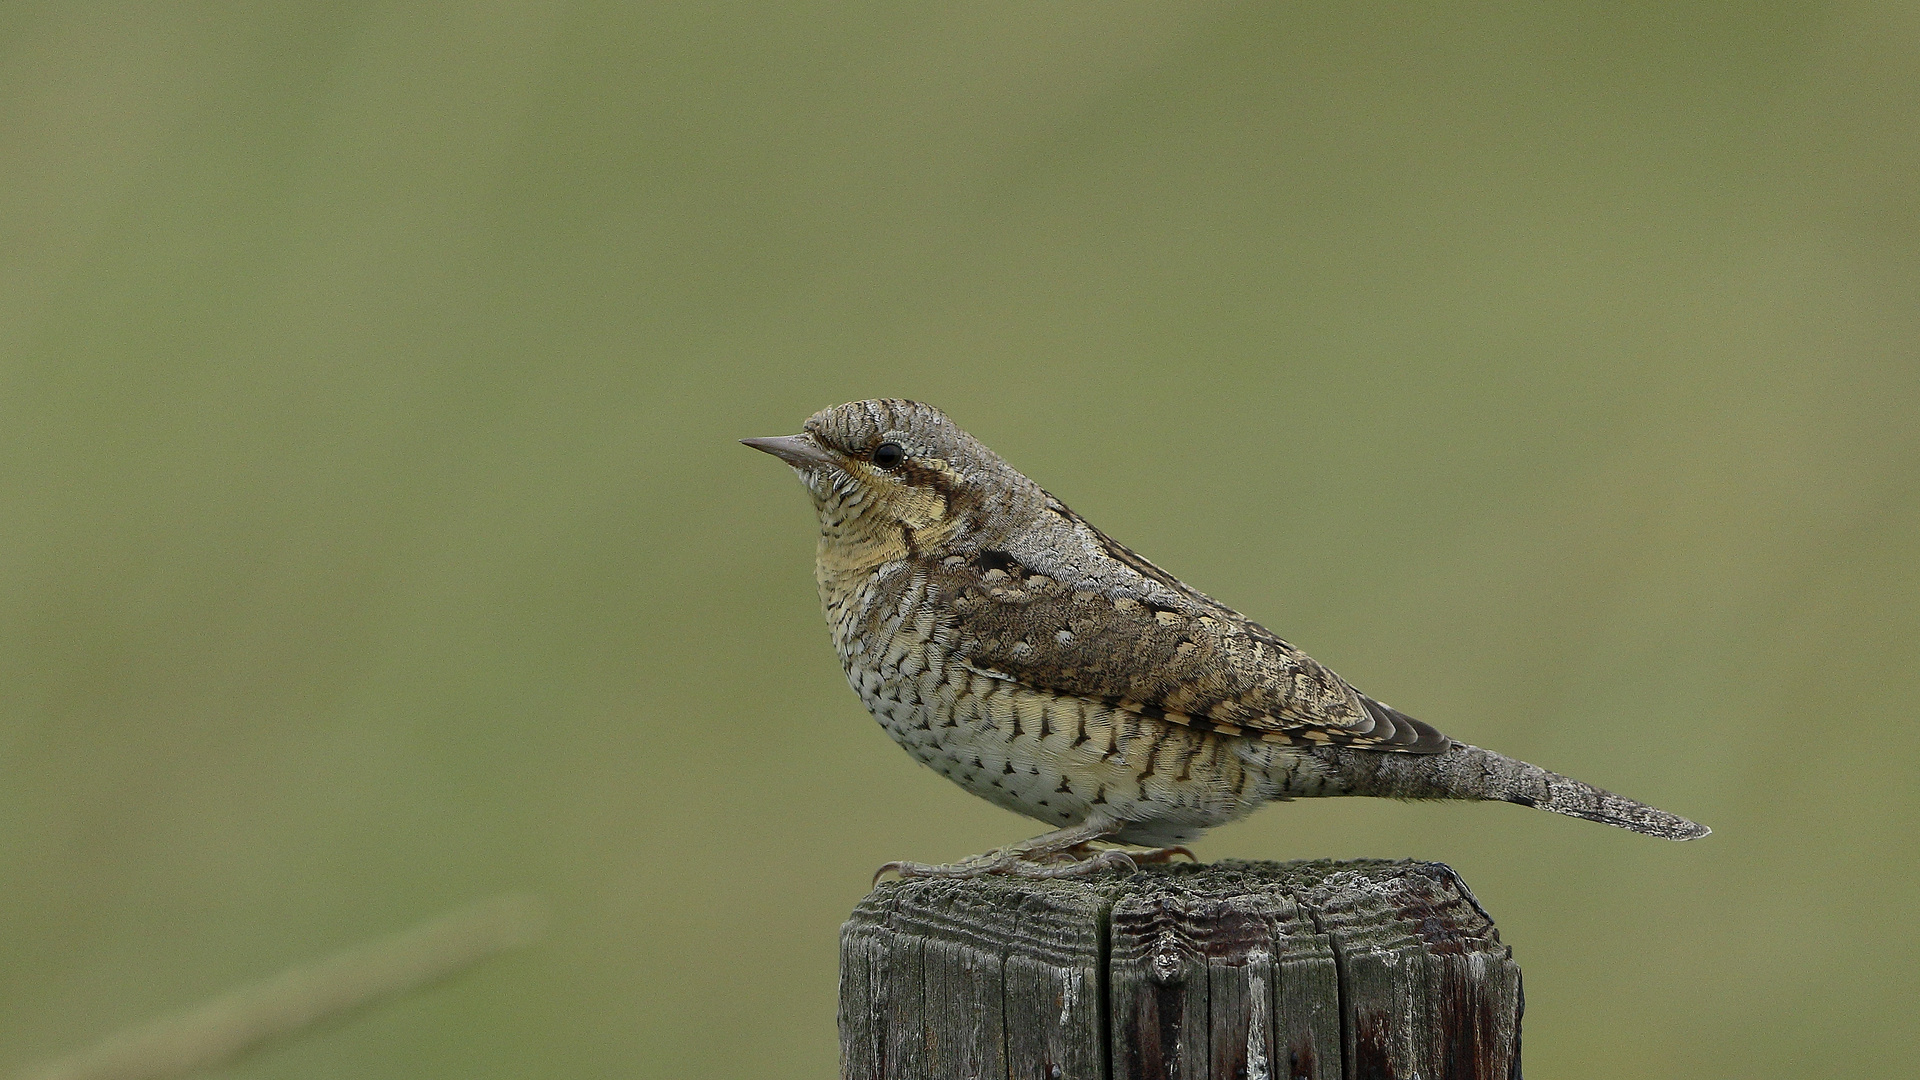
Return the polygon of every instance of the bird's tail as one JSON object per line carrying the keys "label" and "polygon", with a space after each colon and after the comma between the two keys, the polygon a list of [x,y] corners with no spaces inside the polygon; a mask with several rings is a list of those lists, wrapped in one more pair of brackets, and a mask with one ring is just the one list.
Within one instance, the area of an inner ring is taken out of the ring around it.
{"label": "bird's tail", "polygon": [[1599,822],[1670,840],[1691,840],[1707,835],[1711,830],[1700,824],[1553,772],[1457,741],[1449,750],[1435,754],[1397,753],[1331,746],[1316,747],[1311,754],[1329,767],[1347,794],[1410,799],[1456,799],[1510,802]]}

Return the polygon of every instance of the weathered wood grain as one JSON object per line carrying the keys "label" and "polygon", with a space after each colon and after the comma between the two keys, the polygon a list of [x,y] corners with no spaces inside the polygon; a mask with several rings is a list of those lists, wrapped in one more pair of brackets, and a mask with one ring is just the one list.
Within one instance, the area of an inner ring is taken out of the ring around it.
{"label": "weathered wood grain", "polygon": [[1084,881],[912,881],[884,884],[861,903],[843,928],[840,1017],[843,1076],[851,1078],[1006,1078],[1010,1080],[1143,1080],[1147,1078],[1517,1080],[1519,1073],[1520,972],[1491,922],[1450,868],[1434,863],[1361,861],[1176,865]]}
{"label": "weathered wood grain", "polygon": [[1359,864],[1304,864],[1302,899],[1331,938],[1340,965],[1343,993],[1344,1052],[1353,1064],[1349,1075],[1391,1077],[1456,1077],[1462,1080],[1502,1080],[1519,1075],[1520,972],[1490,919],[1458,877],[1443,864],[1374,862]]}

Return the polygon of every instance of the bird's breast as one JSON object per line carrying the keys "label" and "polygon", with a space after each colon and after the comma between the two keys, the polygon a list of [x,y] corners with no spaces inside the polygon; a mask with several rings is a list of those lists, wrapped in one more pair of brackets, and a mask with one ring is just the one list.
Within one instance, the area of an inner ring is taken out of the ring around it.
{"label": "bird's breast", "polygon": [[971,792],[1004,807],[1054,825],[1076,824],[1098,808],[1163,830],[1141,834],[1188,840],[1206,827],[1240,816],[1266,797],[1258,771],[1250,772],[1231,741],[1105,703],[1029,687],[968,663],[954,638],[953,620],[925,571],[903,561],[854,579],[821,578],[822,605],[849,683],[886,732],[916,759]]}

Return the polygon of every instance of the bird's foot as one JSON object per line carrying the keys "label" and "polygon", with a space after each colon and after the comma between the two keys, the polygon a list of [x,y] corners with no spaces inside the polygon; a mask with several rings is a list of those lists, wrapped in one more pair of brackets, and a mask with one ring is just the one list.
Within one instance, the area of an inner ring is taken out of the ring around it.
{"label": "bird's foot", "polygon": [[1181,854],[1191,861],[1199,861],[1188,848],[1175,846],[1136,851],[1097,847],[1090,841],[1063,848],[1035,850],[1024,845],[1014,845],[967,858],[951,864],[927,864],[904,861],[887,862],[877,870],[873,879],[876,884],[886,874],[893,873],[902,878],[968,878],[997,875],[1035,879],[1085,877],[1110,869],[1132,874],[1141,866],[1168,862]]}
{"label": "bird's foot", "polygon": [[1196,855],[1184,846],[1171,846],[1134,853],[1131,856],[1134,862],[1143,865],[1155,864],[1171,862],[1175,856],[1185,856],[1189,862],[1199,863]]}
{"label": "bird's foot", "polygon": [[[1124,852],[1128,858],[1137,865],[1146,865],[1170,862],[1176,856],[1184,855],[1189,861],[1198,862],[1197,857],[1183,845]],[[1066,859],[1082,860],[1094,857],[1109,849],[1095,847],[1096,842],[1090,841],[1052,852],[1048,858],[1053,860]]]}
{"label": "bird's foot", "polygon": [[949,864],[928,864],[904,861],[887,862],[876,871],[873,879],[876,885],[882,876],[892,872],[902,878],[971,878],[994,875],[1036,879],[1047,879],[1089,876],[1107,870],[1118,870],[1129,874],[1137,869],[1136,857],[1117,849],[1098,850],[1074,849],[1041,853],[1023,851],[1016,846],[992,851]]}

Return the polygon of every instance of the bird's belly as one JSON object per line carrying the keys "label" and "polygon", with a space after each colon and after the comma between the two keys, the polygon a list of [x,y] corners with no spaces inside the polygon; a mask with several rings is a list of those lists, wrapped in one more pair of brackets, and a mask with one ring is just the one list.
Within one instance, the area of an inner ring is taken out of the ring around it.
{"label": "bird's belly", "polygon": [[849,681],[887,733],[917,760],[990,802],[1057,827],[1081,823],[1098,808],[1132,824],[1119,837],[1132,843],[1169,844],[1195,839],[1206,829],[1244,815],[1274,794],[1263,773],[1249,768],[1238,739],[1205,733],[1080,698],[1030,689],[927,653],[938,648],[928,641],[906,665],[848,663]]}

